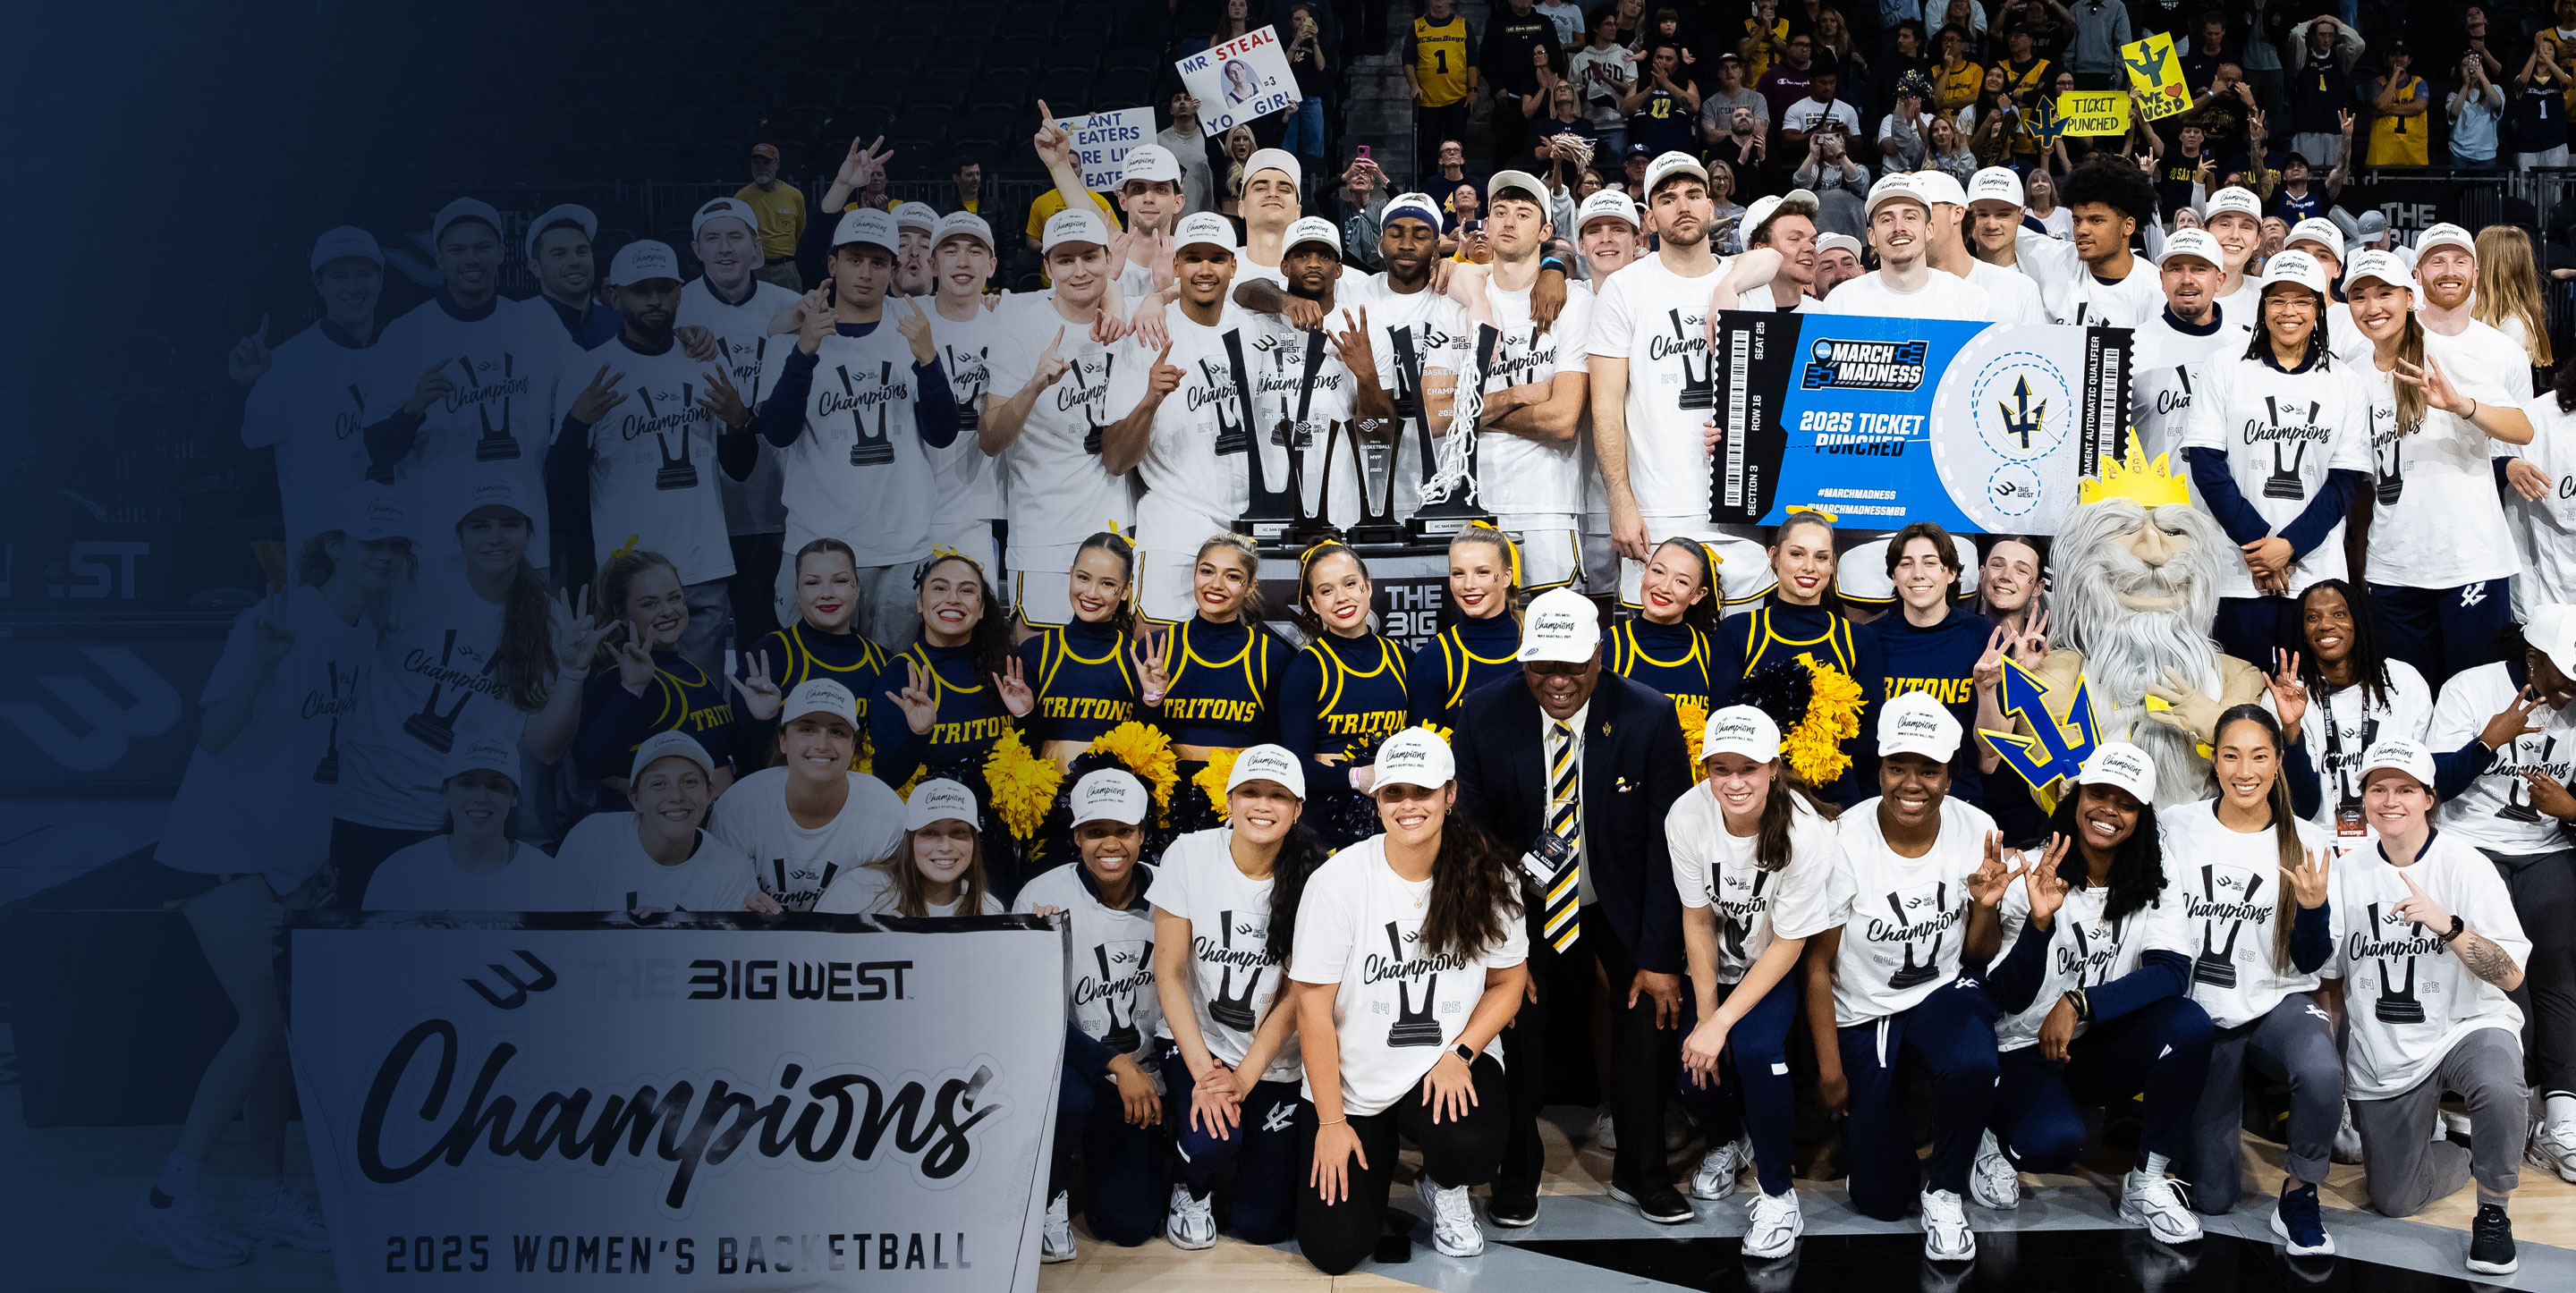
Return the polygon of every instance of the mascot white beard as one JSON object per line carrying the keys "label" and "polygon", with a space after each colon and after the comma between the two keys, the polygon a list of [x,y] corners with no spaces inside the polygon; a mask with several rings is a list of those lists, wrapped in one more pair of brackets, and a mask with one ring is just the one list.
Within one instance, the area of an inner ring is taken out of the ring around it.
{"label": "mascot white beard", "polygon": [[[2195,749],[2210,742],[2218,715],[2235,704],[2256,701],[2267,695],[2261,675],[2249,664],[2221,654],[2212,638],[2221,560],[2234,556],[2234,548],[2212,515],[2183,502],[2149,507],[2134,499],[2114,496],[2071,509],[2051,546],[2052,627],[2065,649],[2051,651],[2039,668],[2056,698],[2070,696],[2078,672],[2088,683],[2103,740],[2130,739],[2148,752],[2156,764],[2158,807],[2198,800],[2210,791],[2210,762]],[[2171,707],[2152,713],[2146,701],[2151,694]]]}

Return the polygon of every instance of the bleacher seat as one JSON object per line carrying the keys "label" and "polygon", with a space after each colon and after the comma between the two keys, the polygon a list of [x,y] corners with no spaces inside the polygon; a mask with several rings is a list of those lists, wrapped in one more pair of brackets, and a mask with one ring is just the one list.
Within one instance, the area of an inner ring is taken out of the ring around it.
{"label": "bleacher seat", "polygon": [[963,41],[973,43],[987,43],[1001,36],[1017,35],[1023,33],[1002,31],[1004,12],[1001,6],[992,4],[971,4],[958,7],[950,12],[941,25],[942,38],[949,41]]}
{"label": "bleacher seat", "polygon": [[1021,73],[1032,73],[1048,64],[1049,40],[1043,36],[1013,35],[995,42],[983,62],[985,76],[989,78]]}
{"label": "bleacher seat", "polygon": [[1048,47],[1047,67],[1051,71],[1073,68],[1088,72],[1097,72],[1107,47],[1106,39],[1097,36],[1065,35],[1052,42]]}
{"label": "bleacher seat", "polygon": [[1111,103],[1097,98],[1099,80],[1091,67],[1057,67],[1042,75],[1037,82],[1035,98],[1046,102],[1049,108],[1062,117],[1101,109],[1139,105]]}
{"label": "bleacher seat", "polygon": [[1000,31],[1001,36],[1028,35],[1052,36],[1059,26],[1060,10],[1058,6],[1045,0],[1021,0],[1005,11]]}

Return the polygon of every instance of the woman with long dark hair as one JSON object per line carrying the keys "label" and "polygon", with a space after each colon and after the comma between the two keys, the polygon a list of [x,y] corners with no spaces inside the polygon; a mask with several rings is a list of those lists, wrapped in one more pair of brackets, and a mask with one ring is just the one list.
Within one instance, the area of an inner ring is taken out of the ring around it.
{"label": "woman with long dark hair", "polygon": [[889,659],[882,680],[901,686],[882,691],[891,704],[873,708],[869,717],[875,776],[889,785],[901,786],[925,768],[941,775],[955,769],[979,769],[988,751],[1035,707],[1020,664],[1009,652],[1010,629],[981,566],[970,557],[949,553],[935,556],[914,576],[923,633],[914,644]]}
{"label": "woman with long dark hair", "polygon": [[2152,808],[2156,769],[2146,752],[2126,742],[2105,742],[2093,752],[2056,806],[2048,849],[2005,870],[1999,843],[1990,844],[1981,875],[2007,885],[1996,908],[1977,907],[1968,928],[1968,959],[1993,962],[1998,949],[2010,949],[1985,975],[1986,990],[2006,1014],[1995,1026],[2002,1077],[1994,1118],[1971,1177],[1982,1203],[2018,1204],[2018,1171],[2064,1171],[2084,1145],[2083,1106],[2121,1106],[2142,1095],[2145,1124],[2136,1161],[2123,1182],[2119,1215],[2167,1245],[2191,1242],[2203,1231],[2170,1170],[2186,1157],[2192,1117],[2200,1101],[2212,1035],[2209,1017],[2188,995],[2193,945],[2160,849]]}
{"label": "woman with long dark hair", "polygon": [[1406,669],[1412,720],[1454,726],[1456,710],[1469,690],[1518,673],[1520,562],[1513,540],[1495,527],[1478,521],[1461,530],[1449,541],[1447,597],[1442,601],[1440,631],[1414,651]]}
{"label": "woman with long dark hair", "polygon": [[1179,1160],[1163,1233],[1176,1248],[1201,1249],[1216,1241],[1212,1188],[1221,1176],[1232,1176],[1232,1232],[1245,1242],[1270,1245],[1292,1235],[1300,1161],[1296,1152],[1310,1109],[1298,1090],[1302,1076],[1293,1010],[1280,1003],[1303,889],[1326,855],[1321,841],[1300,820],[1307,789],[1302,762],[1278,744],[1247,749],[1229,770],[1227,825],[1182,836],[1166,848],[1147,897],[1155,912],[1156,984],[1162,1009],[1164,1089]]}
{"label": "woman with long dark hair", "polygon": [[2299,598],[2301,645],[2292,658],[2306,699],[2298,715],[2282,712],[2285,730],[2296,728],[2293,744],[2301,748],[2315,774],[2317,804],[2309,819],[2331,829],[2345,823],[2358,835],[2363,827],[2359,762],[2365,751],[2383,740],[2421,741],[2429,723],[2435,698],[2419,672],[2407,662],[2388,658],[2378,645],[2365,594],[2343,579],[2329,577],[2309,586]]}
{"label": "woman with long dark hair", "polygon": [[1001,914],[1005,908],[989,877],[979,823],[982,814],[973,792],[961,783],[940,777],[920,782],[903,805],[901,841],[891,856],[842,872],[811,908],[818,913],[880,914],[914,918]]}
{"label": "woman with long dark hair", "polygon": [[1065,624],[1041,628],[1017,647],[1021,674],[1037,701],[1028,721],[1036,752],[1066,768],[1095,738],[1138,716],[1140,647],[1132,637],[1133,617],[1130,608],[1135,560],[1133,543],[1115,530],[1092,534],[1077,548],[1068,577],[1071,617]]}
{"label": "woman with long dark hair", "polygon": [[1776,720],[1753,706],[1729,706],[1710,715],[1699,738],[1700,780],[1668,810],[1665,831],[1683,911],[1683,936],[1689,969],[1683,1007],[1695,1024],[1682,1041],[1679,1097],[1711,1145],[1689,1183],[1692,1196],[1713,1201],[1731,1195],[1748,1160],[1756,1169],[1761,1188],[1750,1206],[1743,1254],[1760,1260],[1785,1256],[1804,1230],[1792,1182],[1793,1095],[1787,1068],[1787,1036],[1796,1014],[1798,986],[1792,974],[1808,939],[1833,927],[1840,915],[1833,885],[1841,853],[1832,807],[1817,800],[1784,764]]}
{"label": "woman with long dark hair", "polygon": [[1640,607],[1635,617],[1616,622],[1604,632],[1601,657],[1604,670],[1643,684],[1707,711],[1721,688],[1716,675],[1718,611],[1721,594],[1714,551],[1694,539],[1676,536],[1660,543],[1650,555],[1640,586]]}
{"label": "woman with long dark hair", "polygon": [[[2014,723],[2001,710],[2000,688],[2007,656],[2027,668],[2036,668],[2047,652],[2048,596],[2043,580],[2045,562],[2036,539],[2020,536],[1995,536],[1988,542],[1972,607],[1991,626],[1987,649],[1975,664],[1976,718],[1971,730],[2011,731]],[[2007,844],[2027,845],[2044,836],[2049,815],[2037,806],[2026,783],[2014,774],[2000,772],[2002,762],[1988,743],[1978,738],[1973,743],[1983,784],[1980,803],[1994,818]]]}
{"label": "woman with long dark hair", "polygon": [[2295,1256],[2331,1254],[2319,1207],[2316,1185],[2324,1179],[2342,1107],[2342,1069],[2330,1028],[2313,994],[2333,941],[2328,903],[2331,835],[2299,817],[2292,803],[2280,722],[2260,705],[2242,704],[2223,712],[2214,728],[2212,762],[2219,793],[2214,799],[2168,807],[2157,815],[2165,854],[2174,859],[2193,964],[2190,994],[2215,1026],[2210,1063],[2181,1174],[2192,1181],[2192,1206],[2212,1215],[2231,1211],[2240,1193],[2242,1105],[2245,1070],[2250,1066],[2291,1088],[2285,1176],[2271,1225]]}
{"label": "woman with long dark hair", "polygon": [[[1201,544],[1193,569],[1193,617],[1147,640],[1140,670],[1140,706],[1169,735],[1184,787],[1214,758],[1276,739],[1279,690],[1294,653],[1261,623],[1262,601],[1258,586],[1258,553],[1248,538],[1221,532]],[[1175,796],[1171,824],[1175,830],[1192,831],[1215,825],[1218,817],[1207,795],[1193,790]]]}
{"label": "woman with long dark hair", "polygon": [[[1713,705],[1733,703],[1738,685],[1769,661],[1805,658],[1837,669],[1861,688],[1860,732],[1872,733],[1885,691],[1885,672],[1878,635],[1868,626],[1854,625],[1840,608],[1833,582],[1837,563],[1833,522],[1813,511],[1796,513],[1776,529],[1768,555],[1777,585],[1740,625],[1726,625],[1715,637],[1720,652]],[[1851,769],[1831,786],[1817,788],[1829,799],[1848,805],[1867,797],[1876,782],[1866,734],[1858,740]]]}
{"label": "woman with long dark hair", "polygon": [[1290,979],[1308,1091],[1314,1101],[1311,1168],[1298,1197],[1297,1239],[1306,1258],[1326,1274],[1346,1273],[1374,1249],[1383,1227],[1400,1138],[1412,1141],[1424,1155],[1418,1190],[1432,1218],[1434,1247],[1445,1257],[1471,1257],[1484,1249],[1468,1191],[1498,1173],[1511,1117],[1497,1046],[1524,998],[1527,933],[1518,868],[1509,854],[1477,825],[1451,816],[1458,798],[1453,755],[1436,732],[1416,728],[1397,734],[1379,750],[1373,791],[1385,832],[1339,852],[1313,873],[1298,908]]}
{"label": "woman with long dark hair", "polygon": [[724,681],[678,651],[692,617],[676,566],[663,555],[645,550],[616,553],[600,564],[592,588],[593,613],[607,630],[582,690],[582,718],[573,749],[576,772],[586,780],[620,789],[629,764],[643,740],[666,730],[686,732],[705,747],[716,768],[711,790],[721,797],[737,776],[731,763],[736,715]]}
{"label": "woman with long dark hair", "polygon": [[1410,724],[1403,649],[1370,627],[1373,586],[1357,552],[1335,540],[1310,547],[1300,558],[1297,623],[1310,640],[1291,661],[1279,698],[1280,743],[1304,761],[1314,814],[1310,823],[1329,848],[1341,848],[1377,831],[1377,814],[1368,794],[1373,773],[1371,762],[1379,743]]}

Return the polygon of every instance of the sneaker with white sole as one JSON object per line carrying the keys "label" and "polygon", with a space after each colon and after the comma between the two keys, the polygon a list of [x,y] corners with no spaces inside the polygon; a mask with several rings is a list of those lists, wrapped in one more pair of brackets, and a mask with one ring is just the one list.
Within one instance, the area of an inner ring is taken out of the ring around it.
{"label": "sneaker with white sole", "polygon": [[2563,1181],[2576,1182],[2576,1123],[2544,1121],[2534,1126],[2526,1147],[2526,1159],[2530,1164],[2555,1172]]}
{"label": "sneaker with white sole", "polygon": [[1479,1255],[1485,1249],[1485,1239],[1476,1219],[1467,1186],[1441,1188],[1426,1175],[1417,1179],[1417,1193],[1432,1218],[1434,1247],[1441,1255],[1460,1258]]}
{"label": "sneaker with white sole", "polygon": [[1593,1136],[1594,1146],[1604,1151],[1615,1152],[1617,1148],[1615,1121],[1609,1108],[1605,1105],[1597,1111]]}
{"label": "sneaker with white sole", "polygon": [[1738,1187],[1738,1178],[1743,1169],[1751,1163],[1749,1140],[1738,1140],[1714,1147],[1704,1154],[1690,1181],[1689,1190],[1692,1197],[1703,1200],[1718,1200],[1732,1196]]}
{"label": "sneaker with white sole", "polygon": [[1742,1254],[1748,1258],[1768,1260],[1785,1256],[1792,1252],[1803,1233],[1803,1215],[1794,1191],[1775,1196],[1758,1190],[1749,1205],[1749,1228],[1743,1241]]}
{"label": "sneaker with white sole", "polygon": [[2199,1241],[2203,1234],[2201,1222],[2184,1198],[2180,1181],[2161,1173],[2151,1175],[2143,1170],[2131,1170],[2124,1178],[2120,1210],[2121,1220],[2141,1226],[2157,1241],[2170,1245]]}
{"label": "sneaker with white sole", "polygon": [[2271,1220],[2271,1229],[2283,1240],[2290,1256],[2330,1256],[2336,1251],[2333,1240],[2323,1227],[2317,1186],[2311,1184],[2294,1186],[2286,1180]]}
{"label": "sneaker with white sole", "polygon": [[2339,1125],[2331,1143],[2330,1157],[2333,1163],[2352,1165],[2361,1163],[2363,1158],[2361,1140],[2354,1120],[2351,1103],[2347,1100],[2342,1107]]}
{"label": "sneaker with white sole", "polygon": [[1059,1263],[1074,1260],[1076,1253],[1069,1217],[1069,1191],[1057,1191],[1049,1201],[1043,1221],[1041,1263]]}
{"label": "sneaker with white sole", "polygon": [[1172,1186],[1164,1238],[1176,1249],[1199,1250],[1212,1247],[1217,1239],[1211,1194],[1204,1198],[1193,1197],[1187,1184],[1176,1183]]}
{"label": "sneaker with white sole", "polygon": [[1920,1195],[1921,1224],[1924,1232],[1924,1255],[1926,1260],[1938,1262],[1971,1262],[1976,1256],[1976,1238],[1967,1221],[1963,1203],[1959,1195],[1945,1190],[1925,1190]]}
{"label": "sneaker with white sole", "polygon": [[220,1269],[242,1264],[251,1254],[253,1244],[216,1215],[214,1208],[201,1192],[173,1200],[168,1207],[154,1207],[149,1192],[127,1213],[126,1230],[137,1241],[164,1252],[182,1264],[199,1269]]}
{"label": "sneaker with white sole", "polygon": [[2479,1204],[2474,1218],[2471,1244],[2466,1261],[2467,1269],[2475,1273],[2491,1275],[2513,1274],[2518,1268],[2518,1258],[2510,1221],[2503,1207],[2495,1204]]}
{"label": "sneaker with white sole", "polygon": [[2012,1210],[2019,1206],[2021,1191],[2017,1168],[2003,1152],[1992,1131],[1983,1134],[1970,1174],[1969,1195],[1977,1205],[1991,1209]]}
{"label": "sneaker with white sole", "polygon": [[281,1190],[272,1194],[252,1196],[245,1201],[239,1224],[241,1232],[254,1243],[289,1247],[308,1252],[329,1252],[330,1240],[324,1219],[310,1199],[294,1190]]}

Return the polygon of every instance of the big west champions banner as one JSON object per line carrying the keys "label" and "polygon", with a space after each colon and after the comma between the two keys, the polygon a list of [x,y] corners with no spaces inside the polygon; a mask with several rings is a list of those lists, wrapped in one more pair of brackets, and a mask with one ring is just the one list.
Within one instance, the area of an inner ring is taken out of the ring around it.
{"label": "big west champions banner", "polygon": [[957,932],[894,932],[851,917],[785,917],[788,928],[736,928],[723,916],[646,929],[566,916],[547,929],[500,920],[478,928],[308,927],[293,931],[293,1057],[341,1288],[564,1287],[566,1279],[615,1276],[618,1288],[1034,1290],[1045,1165],[1064,1040],[1064,936],[1021,917],[962,922]]}
{"label": "big west champions banner", "polygon": [[1955,532],[2048,534],[2075,497],[2076,481],[2114,447],[2127,402],[2129,332],[2125,329],[1993,324],[1863,316],[1730,311],[1723,314],[1713,405],[1726,435],[1712,465],[1712,518],[1722,523],[1779,524],[1793,506],[1821,508],[1860,528],[1893,530],[1915,521],[1934,521]]}

